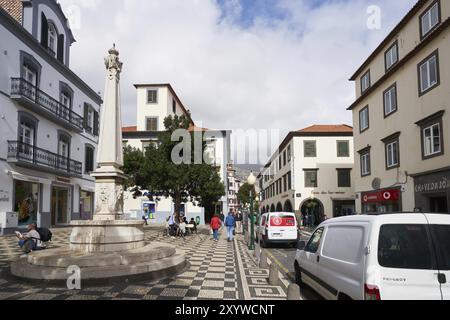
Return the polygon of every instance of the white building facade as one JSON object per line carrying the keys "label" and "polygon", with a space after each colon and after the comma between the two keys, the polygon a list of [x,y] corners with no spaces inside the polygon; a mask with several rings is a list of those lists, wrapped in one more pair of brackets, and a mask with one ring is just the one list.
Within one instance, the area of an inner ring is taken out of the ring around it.
{"label": "white building facade", "polygon": [[228,203],[229,211],[234,212],[238,212],[239,210],[239,205],[238,194],[239,190],[243,184],[240,180],[236,175],[236,171],[233,165],[233,163],[229,163],[228,166],[227,172],[228,176]]}
{"label": "white building facade", "polygon": [[[158,133],[165,130],[164,119],[171,115],[188,115],[188,111],[183,104],[170,84],[138,84],[134,86],[137,91],[137,125],[123,128],[123,144],[143,151],[149,145],[158,143]],[[125,192],[124,205],[124,210],[131,218],[140,219],[145,215],[149,218],[149,223],[163,223],[174,210],[174,201],[170,198],[162,198],[158,201],[150,201],[145,195],[146,190],[141,190],[142,196],[137,196],[131,191]],[[191,125],[193,130],[200,130],[206,135],[207,152],[218,170],[225,187],[228,191],[227,167],[230,157],[231,144],[230,139],[231,131],[213,130],[196,128],[193,121]],[[201,224],[208,222],[213,213],[228,212],[229,197],[227,193],[220,201],[214,212],[205,212],[205,209],[190,202],[182,204],[182,212],[189,220],[193,218]]]}
{"label": "white building facade", "polygon": [[261,190],[261,202],[260,206],[262,212],[295,212],[300,219],[309,214],[314,225],[318,225],[326,216],[329,218],[346,215],[355,214],[355,196],[352,185],[353,168],[354,164],[353,147],[353,131],[351,127],[344,125],[316,125],[299,131],[289,133],[269,162],[264,168],[258,177]]}
{"label": "white building facade", "polygon": [[93,213],[94,181],[88,174],[95,169],[95,158],[98,141],[99,110],[102,101],[98,94],[69,69],[70,53],[70,46],[75,41],[64,14],[57,2],[53,0],[14,1],[0,3],[7,11],[0,8],[0,204],[0,233],[9,233],[30,223],[37,223],[40,227],[45,227],[69,224],[71,220],[90,219]]}
{"label": "white building facade", "polygon": [[358,212],[425,212],[450,214],[450,140],[449,136],[450,118],[450,1],[442,0],[423,0],[416,3],[350,78],[355,83],[355,100],[348,109],[352,111],[355,130],[356,171],[355,182],[355,190],[359,196],[357,207]]}

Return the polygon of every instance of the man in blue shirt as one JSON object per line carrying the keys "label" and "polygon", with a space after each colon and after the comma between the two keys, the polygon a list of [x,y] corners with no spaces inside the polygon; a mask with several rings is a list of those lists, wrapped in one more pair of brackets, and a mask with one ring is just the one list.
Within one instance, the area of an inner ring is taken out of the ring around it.
{"label": "man in blue shirt", "polygon": [[232,242],[233,240],[233,234],[235,226],[235,218],[232,212],[229,212],[228,215],[225,220],[225,225],[227,228],[227,234],[228,242]]}

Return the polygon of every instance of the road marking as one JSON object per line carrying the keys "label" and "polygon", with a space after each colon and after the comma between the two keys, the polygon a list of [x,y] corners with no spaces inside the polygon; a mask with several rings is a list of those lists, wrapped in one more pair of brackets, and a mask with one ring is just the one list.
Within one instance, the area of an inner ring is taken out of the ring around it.
{"label": "road marking", "polygon": [[286,258],[288,258],[288,256],[284,253],[278,250],[279,249],[274,249],[274,251],[275,251],[282,256]]}
{"label": "road marking", "polygon": [[271,258],[272,261],[279,266],[280,269],[286,274],[290,273],[289,272],[289,271],[277,258],[268,251],[266,251],[269,258]]}

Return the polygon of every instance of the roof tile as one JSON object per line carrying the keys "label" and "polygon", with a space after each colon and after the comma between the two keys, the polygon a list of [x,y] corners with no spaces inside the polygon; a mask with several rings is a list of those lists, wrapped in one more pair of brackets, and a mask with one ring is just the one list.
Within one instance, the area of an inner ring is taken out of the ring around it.
{"label": "roof tile", "polygon": [[0,7],[4,9],[7,12],[16,20],[20,23],[22,23],[22,1],[20,0],[0,0]]}
{"label": "roof tile", "polygon": [[350,126],[343,124],[341,125],[313,125],[304,129],[300,130],[298,131],[300,132],[315,133],[338,132],[353,132],[353,128]]}

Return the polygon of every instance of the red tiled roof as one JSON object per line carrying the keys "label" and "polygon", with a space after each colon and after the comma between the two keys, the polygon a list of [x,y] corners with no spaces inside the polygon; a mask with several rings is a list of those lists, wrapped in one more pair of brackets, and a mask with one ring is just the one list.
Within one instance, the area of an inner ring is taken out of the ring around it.
{"label": "red tiled roof", "polygon": [[[203,128],[198,127],[190,125],[189,130],[191,132],[196,132],[198,131],[205,132],[209,131],[209,129]],[[129,127],[124,127],[122,128],[122,132],[137,132],[137,126],[127,126]]]}
{"label": "red tiled roof", "polygon": [[189,132],[194,132],[198,131],[205,132],[209,131],[209,129],[197,127],[198,126],[192,126],[192,124],[189,128]]}
{"label": "red tiled roof", "polygon": [[300,132],[310,133],[314,133],[341,132],[345,132],[345,133],[349,132],[353,132],[353,127],[343,124],[341,125],[313,125],[304,129],[297,131]]}
{"label": "red tiled roof", "polygon": [[0,0],[0,7],[2,8],[11,15],[14,19],[20,23],[22,23],[22,1],[20,0]]}
{"label": "red tiled roof", "polygon": [[137,132],[137,126],[131,126],[127,127],[123,127],[122,129],[122,132]]}

